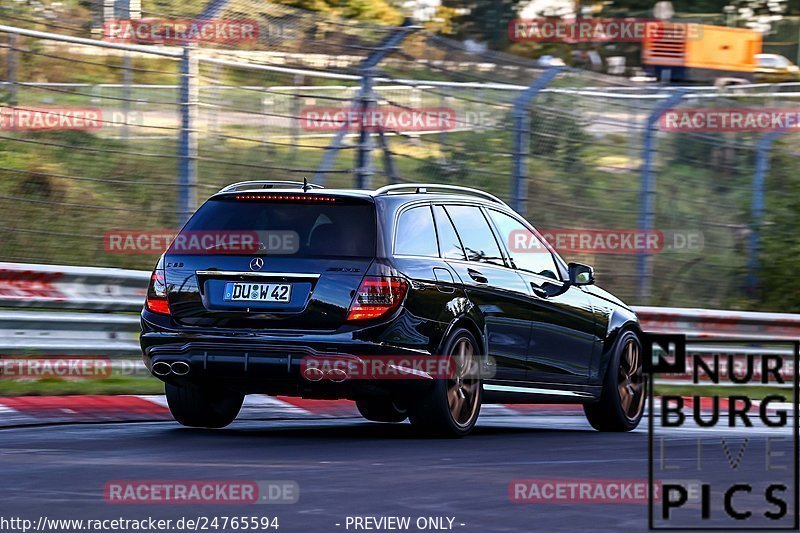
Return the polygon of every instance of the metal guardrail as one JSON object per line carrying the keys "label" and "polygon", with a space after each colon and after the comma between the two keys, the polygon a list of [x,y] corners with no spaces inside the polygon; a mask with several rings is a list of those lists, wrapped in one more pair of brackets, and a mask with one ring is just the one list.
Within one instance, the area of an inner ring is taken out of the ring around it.
{"label": "metal guardrail", "polygon": [[144,271],[104,268],[12,263],[0,262],[0,307],[17,307],[50,309],[54,308],[93,311],[136,311],[140,310],[144,300],[150,273]]}
{"label": "metal guardrail", "polygon": [[141,354],[138,341],[139,321],[137,316],[128,314],[118,314],[32,311],[15,310],[11,311],[0,311],[0,353],[23,353],[55,355],[92,355],[137,356]]}
{"label": "metal guardrail", "polygon": [[138,317],[132,313],[140,310],[145,297],[149,276],[148,272],[122,269],[10,263],[0,262],[0,307],[6,310],[0,310],[0,352],[7,354],[60,355],[106,355],[118,357],[138,356],[140,352],[138,341]]}
{"label": "metal guardrail", "polygon": [[[104,268],[8,263],[0,263],[0,306],[6,310],[0,310],[0,352],[45,355],[104,355],[112,357],[139,356],[137,312],[142,308],[150,273],[145,271]],[[652,333],[684,334],[690,339],[709,339],[742,340],[741,344],[689,346],[690,350],[699,354],[718,353],[753,353],[755,340],[783,340],[792,341],[800,339],[800,314],[766,313],[655,307],[634,307],[645,331]],[[774,348],[757,349],[762,353],[792,353]]]}
{"label": "metal guardrail", "polygon": [[751,312],[680,308],[634,307],[644,330],[652,333],[683,334],[690,338],[712,338],[740,340],[784,340],[791,341],[800,339],[800,314]]}

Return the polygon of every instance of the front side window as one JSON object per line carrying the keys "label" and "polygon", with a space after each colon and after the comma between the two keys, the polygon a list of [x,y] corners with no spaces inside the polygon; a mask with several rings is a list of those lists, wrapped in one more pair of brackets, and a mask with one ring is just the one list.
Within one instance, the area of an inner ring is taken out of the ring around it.
{"label": "front side window", "polygon": [[468,260],[501,265],[505,265],[500,249],[489,224],[479,207],[473,206],[447,205],[446,210],[451,218],[465,250]]}
{"label": "front side window", "polygon": [[501,236],[504,240],[510,256],[516,268],[554,279],[558,280],[556,264],[549,250],[535,234],[519,221],[507,214],[489,208],[489,216],[496,225]]}

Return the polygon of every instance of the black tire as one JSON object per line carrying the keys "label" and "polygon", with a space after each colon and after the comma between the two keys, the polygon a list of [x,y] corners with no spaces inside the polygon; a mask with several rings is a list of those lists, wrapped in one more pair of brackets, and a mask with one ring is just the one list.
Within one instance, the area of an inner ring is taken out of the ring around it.
{"label": "black tire", "polygon": [[359,412],[365,419],[376,422],[397,423],[405,421],[408,417],[408,411],[389,399],[377,398],[372,399],[367,399],[357,400],[356,405]]}
{"label": "black tire", "polygon": [[473,428],[480,412],[482,391],[480,376],[480,347],[474,336],[467,329],[458,329],[450,335],[441,354],[454,355],[456,376],[451,379],[436,379],[433,385],[426,395],[414,405],[409,418],[414,426],[424,434],[433,436],[460,437],[467,435]]}
{"label": "black tire", "polygon": [[221,428],[230,424],[237,416],[243,403],[244,395],[236,392],[193,385],[178,386],[167,383],[164,388],[169,408],[176,421],[187,427]]}
{"label": "black tire", "polygon": [[646,378],[643,371],[642,348],[641,343],[635,332],[628,330],[621,333],[615,343],[612,356],[607,370],[601,395],[599,402],[584,405],[584,412],[590,424],[599,431],[612,432],[623,432],[635,429],[643,416],[646,399]]}

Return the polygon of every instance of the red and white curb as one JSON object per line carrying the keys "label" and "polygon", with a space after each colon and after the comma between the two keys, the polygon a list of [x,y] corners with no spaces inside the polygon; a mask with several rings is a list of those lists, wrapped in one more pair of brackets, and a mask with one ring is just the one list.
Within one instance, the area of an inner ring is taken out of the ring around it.
{"label": "red and white curb", "polygon": [[[40,396],[0,397],[0,427],[35,424],[85,422],[161,421],[172,420],[164,395],[84,395],[80,396]],[[263,395],[248,395],[238,419],[305,419],[344,418],[360,416],[353,402],[348,400],[318,400],[288,397],[274,397]],[[482,416],[569,415],[582,414],[582,407],[578,405],[510,404],[499,405],[489,404],[481,407]],[[708,412],[712,406],[712,398],[701,398],[701,411]],[[791,404],[772,403],[770,409],[790,408]],[[727,399],[720,399],[720,411],[727,412],[728,407]],[[692,398],[685,398],[684,411],[693,407]],[[759,401],[753,400],[753,407],[758,408]]]}
{"label": "red and white curb", "polygon": [[[82,396],[40,396],[0,397],[0,427],[21,425],[72,422],[156,421],[172,420],[165,397],[161,395],[125,395],[107,396],[86,395]],[[274,397],[263,395],[248,395],[238,419],[310,419],[360,417],[353,401],[346,400],[318,400],[288,397]],[[484,405],[481,414],[489,416],[517,416],[535,412],[567,414],[582,412],[580,406],[574,405]]]}

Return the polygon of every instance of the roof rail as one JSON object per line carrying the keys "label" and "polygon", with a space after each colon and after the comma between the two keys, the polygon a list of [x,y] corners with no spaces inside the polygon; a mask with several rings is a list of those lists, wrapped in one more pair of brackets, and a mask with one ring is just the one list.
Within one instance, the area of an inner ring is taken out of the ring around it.
{"label": "roof rail", "polygon": [[489,193],[472,188],[456,185],[434,184],[412,183],[406,184],[394,184],[385,186],[380,188],[375,191],[376,195],[386,195],[394,193],[401,194],[413,194],[426,193],[430,190],[452,191],[454,193],[458,193],[480,197],[502,205],[507,206],[507,204],[497,197]]}
{"label": "roof rail", "polygon": [[243,190],[262,189],[275,189],[279,188],[292,189],[302,189],[305,187],[315,189],[319,189],[324,188],[320,185],[296,181],[260,180],[254,181],[244,181],[231,184],[219,190],[217,194],[231,192],[235,192]]}

